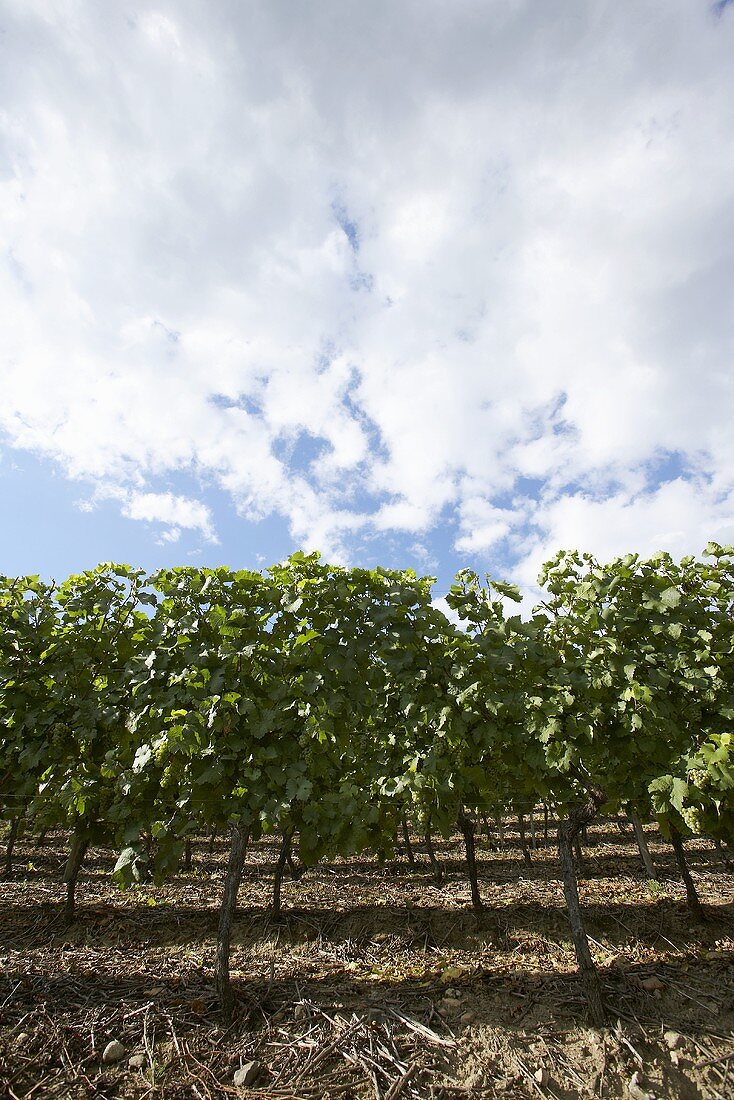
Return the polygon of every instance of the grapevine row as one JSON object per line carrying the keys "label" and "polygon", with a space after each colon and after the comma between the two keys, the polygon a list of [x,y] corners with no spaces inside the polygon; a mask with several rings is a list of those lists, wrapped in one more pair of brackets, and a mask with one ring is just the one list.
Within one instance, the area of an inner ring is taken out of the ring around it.
{"label": "grapevine row", "polygon": [[684,860],[683,837],[697,832],[734,843],[734,549],[711,543],[700,558],[627,556],[602,565],[589,555],[562,552],[545,565],[539,579],[545,596],[527,617],[512,612],[521,595],[515,587],[465,570],[458,574],[446,600],[462,625],[451,623],[432,603],[431,580],[408,571],[339,568],[301,552],[264,572],[185,567],[147,574],[128,566],[105,564],[57,584],[32,576],[0,579],[0,813],[14,831],[23,814],[45,829],[63,825],[73,836],[66,872],[68,915],[73,913],[75,883],[88,845],[99,841],[118,848],[115,874],[124,886],[151,874],[158,880],[175,873],[190,837],[212,830],[227,831],[232,841],[220,912],[216,974],[221,1004],[230,1011],[229,942],[247,843],[273,831],[297,842],[302,863],[369,850],[381,857],[391,854],[408,813],[424,827],[448,834],[458,823],[466,843],[474,905],[481,905],[473,858],[473,809],[496,815],[543,802],[559,814],[559,854],[574,943],[593,1022],[604,1020],[601,986],[584,929],[572,856],[580,831],[599,814],[630,806],[637,820],[656,820],[673,844],[693,908],[699,904]]}

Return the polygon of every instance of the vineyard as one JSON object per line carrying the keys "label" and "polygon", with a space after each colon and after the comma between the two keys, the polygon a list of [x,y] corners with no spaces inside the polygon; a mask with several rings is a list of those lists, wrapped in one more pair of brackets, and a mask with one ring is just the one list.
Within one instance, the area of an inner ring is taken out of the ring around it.
{"label": "vineyard", "polygon": [[[506,1095],[613,1095],[623,1076],[627,1095],[645,1096],[646,1058],[623,1028],[643,1016],[680,1027],[665,1072],[688,1067],[668,1095],[726,1095],[732,1022],[731,847],[734,842],[734,549],[710,544],[700,558],[627,557],[602,565],[586,554],[561,553],[541,572],[542,599],[527,616],[514,613],[521,596],[513,586],[462,571],[447,596],[458,626],[432,604],[431,580],[408,571],[341,569],[300,553],[264,572],[182,568],[154,573],[108,564],[56,584],[36,577],[0,578],[0,810],[4,831],[3,950],[7,970],[0,1019],[0,1071],[6,1062],[10,1095],[351,1096],[492,1095],[501,1079]],[[513,1063],[476,1045],[476,1024],[481,1019],[519,1031],[531,1018],[548,1048]],[[577,1060],[559,1086],[552,1037],[561,1017],[619,1053]],[[113,1029],[135,1033],[141,1060],[135,1080],[111,1066],[92,1082]],[[38,1022],[39,1001],[58,1042],[27,1061],[15,1042]],[[201,1033],[216,1039],[218,1062],[201,1049]],[[675,1049],[686,1027],[701,1050]],[[220,1054],[228,1042],[234,1062],[226,1077]],[[475,1043],[456,1059],[467,1029]],[[62,1035],[61,1010],[74,1016]],[[165,1032],[166,1060],[155,1052]]]}

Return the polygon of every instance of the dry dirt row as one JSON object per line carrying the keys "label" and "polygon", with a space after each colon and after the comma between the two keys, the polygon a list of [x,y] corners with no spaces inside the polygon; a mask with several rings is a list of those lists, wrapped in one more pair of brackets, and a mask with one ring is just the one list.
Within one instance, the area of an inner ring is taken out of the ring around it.
{"label": "dry dirt row", "polygon": [[[734,1098],[734,877],[721,854],[704,839],[688,845],[692,870],[707,913],[704,923],[691,922],[668,846],[651,829],[648,838],[662,881],[646,882],[631,832],[624,836],[612,822],[590,829],[581,893],[610,1011],[608,1028],[598,1032],[587,1027],[564,908],[553,834],[526,868],[510,827],[501,850],[479,839],[479,866],[485,911],[471,911],[459,837],[436,845],[446,876],[436,885],[418,840],[414,869],[401,858],[381,866],[367,857],[323,864],[283,886],[283,919],[274,923],[267,914],[278,841],[265,839],[249,851],[231,960],[238,1001],[232,1025],[225,1027],[217,1011],[211,978],[220,890],[226,858],[226,842],[196,844],[191,870],[166,886],[119,892],[109,876],[115,855],[105,850],[92,850],[80,881],[78,920],[68,929],[62,921],[59,875],[67,840],[59,832],[37,850],[32,836],[20,840],[13,879],[0,883],[0,1081],[10,1099],[55,1097],[317,1098],[586,1097]],[[125,1058],[113,1065],[102,1064],[102,1052],[112,1039],[125,1046]],[[254,1061],[250,1084],[235,1086],[236,1071]]]}

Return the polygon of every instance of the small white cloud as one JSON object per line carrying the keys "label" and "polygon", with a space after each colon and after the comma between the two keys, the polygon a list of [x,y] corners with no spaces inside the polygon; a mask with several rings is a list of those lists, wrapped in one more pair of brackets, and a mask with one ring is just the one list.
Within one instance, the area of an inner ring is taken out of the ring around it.
{"label": "small white cloud", "polygon": [[518,513],[508,509],[494,507],[488,500],[478,497],[471,497],[462,501],[459,511],[459,526],[462,533],[455,543],[456,551],[470,554],[485,553],[507,536],[519,517]]}
{"label": "small white cloud", "polygon": [[169,493],[137,492],[130,495],[123,506],[123,514],[132,519],[164,524],[169,528],[161,537],[166,541],[173,542],[179,540],[181,528],[198,530],[207,541],[218,542],[209,508],[199,501]]}
{"label": "small white cloud", "polygon": [[172,527],[165,530],[157,541],[159,545],[163,545],[178,542],[181,535],[181,529],[178,527]]}
{"label": "small white cloud", "polygon": [[377,530],[392,530],[413,533],[425,532],[430,526],[433,518],[431,510],[420,504],[406,499],[402,499],[391,503],[382,505],[374,516],[372,522]]}

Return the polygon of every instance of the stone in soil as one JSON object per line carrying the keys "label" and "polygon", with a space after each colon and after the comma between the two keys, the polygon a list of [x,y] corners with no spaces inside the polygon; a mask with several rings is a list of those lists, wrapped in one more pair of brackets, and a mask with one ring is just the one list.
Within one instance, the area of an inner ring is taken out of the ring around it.
{"label": "stone in soil", "polygon": [[627,1089],[629,1097],[633,1100],[655,1100],[654,1095],[647,1090],[643,1083],[642,1077],[639,1071],[636,1071],[628,1083]]}
{"label": "stone in soil", "polygon": [[247,1087],[253,1084],[261,1072],[261,1064],[255,1061],[251,1061],[239,1068],[234,1075],[234,1083],[236,1087]]}
{"label": "stone in soil", "polygon": [[674,1051],[681,1045],[682,1037],[677,1031],[669,1030],[664,1033],[664,1040],[669,1050]]}
{"label": "stone in soil", "polygon": [[122,1043],[117,1040],[112,1040],[106,1046],[103,1051],[102,1060],[104,1064],[113,1064],[122,1060],[125,1056],[126,1052]]}

